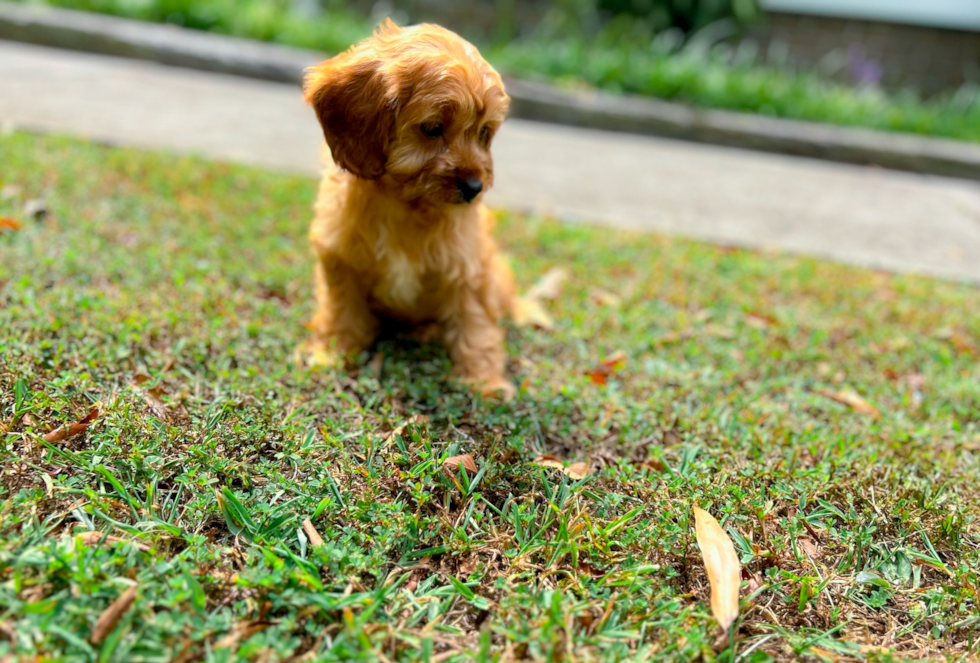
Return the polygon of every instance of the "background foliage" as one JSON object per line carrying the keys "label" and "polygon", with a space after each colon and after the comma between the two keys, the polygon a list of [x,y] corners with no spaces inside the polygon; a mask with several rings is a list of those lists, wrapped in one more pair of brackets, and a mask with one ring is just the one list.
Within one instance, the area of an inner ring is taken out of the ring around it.
{"label": "background foliage", "polygon": [[[483,52],[501,71],[573,87],[591,86],[613,92],[651,96],[706,107],[881,130],[924,134],[980,142],[980,86],[970,85],[926,102],[912,91],[888,92],[876,87],[849,87],[830,80],[817,71],[795,71],[766,62],[751,41],[735,45],[727,39],[755,10],[741,0],[718,4],[671,0],[645,5],[636,0],[558,0],[532,37],[481,44]],[[375,21],[332,3],[325,14],[311,15],[286,0],[20,0],[102,12],[336,53],[371,33]],[[603,7],[625,11],[615,17],[604,13]],[[667,20],[677,25],[661,30]],[[684,32],[703,25],[698,32]]]}

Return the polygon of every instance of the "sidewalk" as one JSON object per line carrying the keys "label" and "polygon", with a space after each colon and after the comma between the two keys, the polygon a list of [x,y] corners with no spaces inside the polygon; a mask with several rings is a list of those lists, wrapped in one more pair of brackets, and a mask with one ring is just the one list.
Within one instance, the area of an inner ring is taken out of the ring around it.
{"label": "sidewalk", "polygon": [[[964,181],[872,169],[653,138],[509,120],[494,143],[496,185],[487,198],[491,204],[556,215],[564,219],[672,233],[721,243],[795,251],[890,270],[919,272],[980,282],[980,185]],[[0,125],[85,136],[104,142],[196,153],[213,158],[310,173],[318,171],[319,127],[294,86],[161,66],[144,62],[0,42]]]}

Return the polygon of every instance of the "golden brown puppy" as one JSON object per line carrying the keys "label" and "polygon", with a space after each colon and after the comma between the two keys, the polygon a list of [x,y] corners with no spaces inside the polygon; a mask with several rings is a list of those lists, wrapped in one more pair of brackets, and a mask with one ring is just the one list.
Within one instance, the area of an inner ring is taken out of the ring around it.
{"label": "golden brown puppy", "polygon": [[485,393],[511,397],[515,387],[504,377],[504,333],[498,322],[512,309],[515,293],[512,275],[491,237],[492,217],[480,199],[494,181],[490,145],[507,112],[509,100],[499,75],[466,40],[434,24],[400,29],[388,19],[369,39],[307,71],[304,96],[316,111],[335,165],[328,166],[320,186],[310,238],[318,259],[315,274],[317,303],[312,350],[320,356],[348,357],[370,346],[385,318],[441,331],[460,378]]}

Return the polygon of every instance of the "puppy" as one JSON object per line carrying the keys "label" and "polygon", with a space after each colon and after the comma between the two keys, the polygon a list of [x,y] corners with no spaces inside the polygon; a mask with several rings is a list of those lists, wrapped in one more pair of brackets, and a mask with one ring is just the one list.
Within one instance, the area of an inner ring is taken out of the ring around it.
{"label": "puppy", "polygon": [[505,377],[504,333],[499,321],[511,312],[515,299],[514,280],[491,235],[492,217],[480,199],[494,181],[490,145],[507,113],[509,101],[500,76],[466,40],[434,24],[401,29],[388,19],[369,38],[306,72],[304,96],[316,111],[334,164],[327,167],[318,194],[310,237],[316,256],[315,285],[317,303],[310,350],[318,357],[349,358],[370,345],[387,319],[440,333],[461,379],[484,394],[510,398],[516,389]]}

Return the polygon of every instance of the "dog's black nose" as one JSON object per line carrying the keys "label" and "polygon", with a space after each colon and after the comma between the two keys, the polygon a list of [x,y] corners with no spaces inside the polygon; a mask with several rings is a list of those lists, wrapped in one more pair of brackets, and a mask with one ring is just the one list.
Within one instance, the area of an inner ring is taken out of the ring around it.
{"label": "dog's black nose", "polygon": [[463,200],[468,203],[472,201],[483,190],[483,184],[481,180],[476,178],[457,179],[457,186]]}

